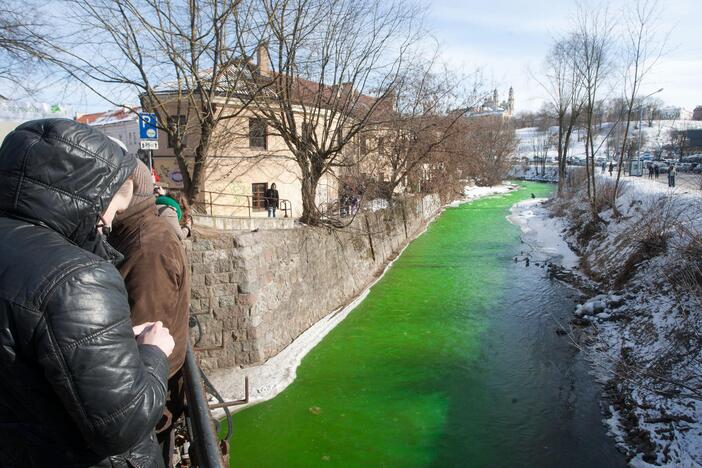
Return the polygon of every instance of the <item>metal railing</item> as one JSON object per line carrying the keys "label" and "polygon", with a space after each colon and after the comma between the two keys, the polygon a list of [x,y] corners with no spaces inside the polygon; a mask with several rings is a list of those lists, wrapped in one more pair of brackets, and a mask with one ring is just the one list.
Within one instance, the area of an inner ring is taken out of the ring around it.
{"label": "metal railing", "polygon": [[[213,216],[225,216],[234,217],[237,210],[246,209],[247,217],[251,218],[254,211],[258,211],[265,212],[266,208],[255,204],[252,196],[247,195],[213,191],[203,191],[204,199],[202,203],[205,208],[205,214]],[[292,203],[286,199],[278,199],[279,206],[278,210],[283,212],[285,218],[292,217]],[[243,201],[240,203],[229,203],[225,202],[230,196]],[[229,214],[215,214],[215,208],[220,212],[229,212]],[[260,199],[264,200],[265,196]]]}
{"label": "metal railing", "polygon": [[215,431],[205,391],[202,383],[200,371],[193,354],[192,347],[188,343],[183,371],[186,397],[187,403],[185,421],[192,446],[195,465],[201,468],[224,468],[224,462],[221,449]]}

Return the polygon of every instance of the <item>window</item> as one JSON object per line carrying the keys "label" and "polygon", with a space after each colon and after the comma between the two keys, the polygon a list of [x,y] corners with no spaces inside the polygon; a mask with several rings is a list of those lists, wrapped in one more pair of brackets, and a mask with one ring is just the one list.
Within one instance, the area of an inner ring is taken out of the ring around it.
{"label": "window", "polygon": [[267,128],[265,120],[257,118],[249,118],[249,147],[252,148],[267,149]]}
{"label": "window", "polygon": [[168,126],[174,134],[168,133],[168,147],[171,148],[175,147],[176,138],[173,137],[176,135],[180,138],[183,147],[187,146],[186,125],[187,127],[187,117],[183,115],[173,116],[168,117]]}
{"label": "window", "polygon": [[252,183],[252,209],[257,210],[261,210],[265,209],[265,193],[268,187],[268,183]]}

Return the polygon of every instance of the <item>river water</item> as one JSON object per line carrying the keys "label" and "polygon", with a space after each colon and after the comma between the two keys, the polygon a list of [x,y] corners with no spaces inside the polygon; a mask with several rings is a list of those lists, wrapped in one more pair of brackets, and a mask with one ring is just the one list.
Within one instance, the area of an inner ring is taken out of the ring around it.
{"label": "river water", "polygon": [[415,240],[371,291],[367,298],[303,360],[293,384],[277,397],[236,414],[231,449],[231,467],[305,467],[326,466],[365,467],[625,467],[624,460],[606,434],[597,401],[600,388],[589,375],[587,363],[566,338],[556,334],[558,320],[566,324],[574,306],[575,292],[547,278],[543,269],[512,260],[523,249],[518,228],[506,220],[511,205],[532,195],[545,196],[553,189],[546,184],[522,183],[519,191],[487,198],[446,210],[421,237]]}

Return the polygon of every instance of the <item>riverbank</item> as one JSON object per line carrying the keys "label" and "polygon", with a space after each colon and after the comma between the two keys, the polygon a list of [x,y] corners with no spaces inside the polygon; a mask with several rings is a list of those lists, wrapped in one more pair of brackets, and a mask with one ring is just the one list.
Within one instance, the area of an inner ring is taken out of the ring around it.
{"label": "riverbank", "polygon": [[555,183],[558,181],[558,171],[556,166],[549,165],[542,169],[540,166],[536,165],[533,166],[520,164],[512,167],[509,173],[509,177],[520,180],[540,182]]}
{"label": "riverbank", "polygon": [[[426,227],[410,240],[395,258],[386,264],[381,274],[375,279],[356,297],[346,305],[329,313],[302,333],[280,352],[263,363],[256,366],[216,369],[208,373],[211,381],[225,400],[233,400],[243,398],[245,377],[249,378],[249,404],[235,407],[233,411],[240,411],[248,407],[276,397],[296,379],[296,371],[305,356],[331,331],[349,315],[366,297],[374,285],[381,280],[391,266],[413,240],[425,232],[429,224],[441,214],[442,209],[428,222]],[[493,187],[466,187],[463,198],[446,205],[455,206],[488,196],[509,192],[517,186],[507,183]]]}
{"label": "riverbank", "polygon": [[[700,401],[702,358],[702,314],[700,310],[700,260],[702,256],[700,194],[684,189],[670,189],[642,180],[625,184],[617,205],[618,214],[602,199],[597,219],[593,219],[582,190],[553,201],[536,200],[514,208],[513,216],[522,227],[524,240],[535,257],[546,263],[570,270],[572,279],[583,279],[600,293],[581,301],[570,324],[562,332],[586,353],[596,376],[605,386],[603,403],[606,425],[633,466],[667,465],[672,466],[702,466],[702,415]],[[604,177],[599,180],[601,194],[611,190],[611,179]]]}

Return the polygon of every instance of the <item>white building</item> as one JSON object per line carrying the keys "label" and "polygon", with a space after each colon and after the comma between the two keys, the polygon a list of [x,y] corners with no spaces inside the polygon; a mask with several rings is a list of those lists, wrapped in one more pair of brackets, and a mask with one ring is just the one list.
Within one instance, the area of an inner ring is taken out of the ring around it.
{"label": "white building", "polygon": [[658,110],[658,119],[663,120],[688,120],[692,118],[692,112],[681,107],[668,106]]}
{"label": "white building", "polygon": [[[138,115],[125,108],[117,108],[105,112],[79,115],[76,119],[78,122],[90,125],[98,128],[107,135],[120,140],[127,146],[128,153],[136,157],[140,146],[138,120]],[[133,107],[136,112],[140,111],[140,107]]]}

